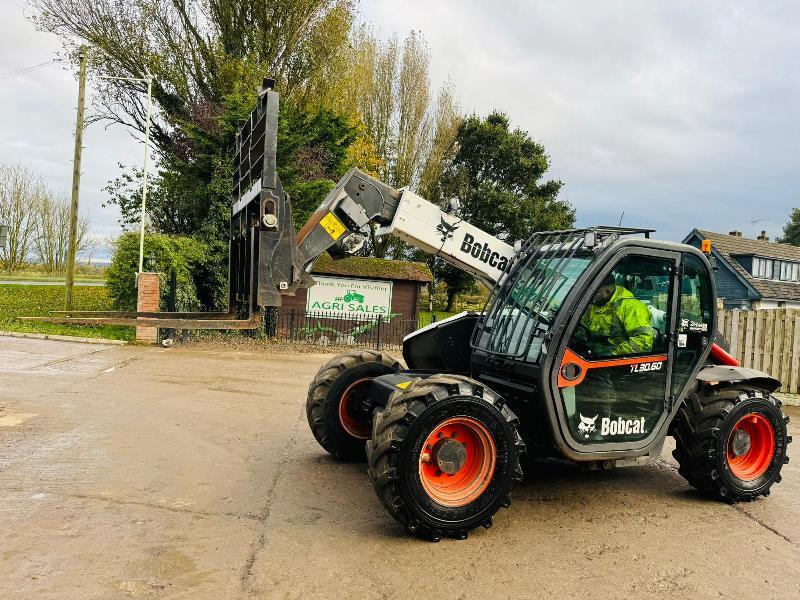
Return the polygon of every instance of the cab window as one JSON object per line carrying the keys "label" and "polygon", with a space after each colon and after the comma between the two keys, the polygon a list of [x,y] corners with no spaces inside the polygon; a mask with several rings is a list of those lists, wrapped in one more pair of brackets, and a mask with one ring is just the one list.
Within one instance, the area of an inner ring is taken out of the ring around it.
{"label": "cab window", "polygon": [[568,347],[589,359],[620,357],[665,352],[667,348],[669,320],[669,293],[673,261],[654,257],[631,256],[621,261],[613,271],[607,275],[593,293],[592,299],[583,314]]}

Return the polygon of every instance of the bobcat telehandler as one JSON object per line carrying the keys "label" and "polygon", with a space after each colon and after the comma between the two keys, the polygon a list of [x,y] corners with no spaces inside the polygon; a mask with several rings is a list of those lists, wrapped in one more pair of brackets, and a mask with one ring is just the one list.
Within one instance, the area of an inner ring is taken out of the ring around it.
{"label": "bobcat telehandler", "polygon": [[[560,457],[599,469],[640,465],[660,455],[666,435],[674,436],[679,473],[696,489],[730,503],[768,495],[780,476],[790,438],[779,400],[772,395],[781,383],[765,373],[738,366],[717,330],[717,302],[709,244],[702,248],[650,239],[652,230],[604,227],[537,233],[516,248],[405,190],[396,190],[355,169],[345,174],[298,234],[293,227],[290,201],[276,173],[278,98],[271,80],[264,81],[256,108],[237,134],[230,242],[230,313],[70,313],[60,321],[122,323],[126,318],[144,326],[248,329],[257,326],[262,308],[280,306],[282,296],[314,284],[308,274],[316,258],[326,251],[335,258],[357,252],[372,224],[469,272],[493,288],[483,313],[463,313],[416,331],[403,340],[405,366],[383,353],[363,349],[340,355],[323,365],[309,387],[306,409],[311,432],[323,448],[340,460],[366,460],[369,478],[386,510],[415,534],[433,541],[445,536],[463,539],[477,526],[490,527],[496,511],[510,505],[512,485],[522,477],[521,454]],[[636,345],[602,336],[586,317],[606,288],[614,317],[634,309],[641,318],[630,335],[639,337]]]}

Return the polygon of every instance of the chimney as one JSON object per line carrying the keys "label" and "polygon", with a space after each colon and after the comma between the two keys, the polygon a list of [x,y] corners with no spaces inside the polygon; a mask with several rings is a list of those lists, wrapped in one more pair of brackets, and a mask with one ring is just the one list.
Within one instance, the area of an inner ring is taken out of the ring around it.
{"label": "chimney", "polygon": [[731,230],[728,235],[738,237],[742,237],[742,232],[737,230]]}
{"label": "chimney", "polygon": [[758,241],[769,242],[769,238],[767,235],[765,230],[762,230],[760,235],[757,238]]}

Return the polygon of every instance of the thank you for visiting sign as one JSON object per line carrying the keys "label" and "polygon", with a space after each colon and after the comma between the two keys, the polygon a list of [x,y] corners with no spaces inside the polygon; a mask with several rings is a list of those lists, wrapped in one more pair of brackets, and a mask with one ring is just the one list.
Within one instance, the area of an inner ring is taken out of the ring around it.
{"label": "thank you for visiting sign", "polygon": [[307,296],[307,311],[311,313],[318,313],[341,318],[389,316],[391,310],[392,282],[388,281],[357,279],[314,275],[315,285],[308,289]]}

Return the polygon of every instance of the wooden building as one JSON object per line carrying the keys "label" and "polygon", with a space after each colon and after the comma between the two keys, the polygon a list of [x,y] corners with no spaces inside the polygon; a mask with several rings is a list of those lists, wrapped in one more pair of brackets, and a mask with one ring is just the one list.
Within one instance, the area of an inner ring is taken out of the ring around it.
{"label": "wooden building", "polygon": [[[310,312],[316,314],[322,313],[331,315],[344,314],[368,318],[379,314],[388,317],[393,314],[401,319],[416,320],[422,286],[432,282],[432,274],[425,263],[356,257],[334,260],[324,253],[315,263],[311,273],[319,283],[308,290],[299,290],[297,295],[284,297],[279,313],[285,314],[294,310],[295,314]],[[376,291],[376,299],[371,303],[366,290]],[[331,288],[329,293],[326,286]]]}

